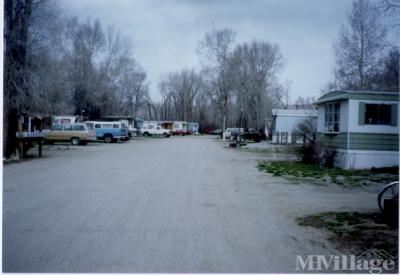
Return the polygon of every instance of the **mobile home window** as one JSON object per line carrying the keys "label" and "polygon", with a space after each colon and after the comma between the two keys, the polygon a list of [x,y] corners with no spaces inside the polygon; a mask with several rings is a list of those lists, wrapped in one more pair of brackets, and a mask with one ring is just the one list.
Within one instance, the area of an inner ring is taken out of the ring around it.
{"label": "mobile home window", "polygon": [[391,105],[387,104],[365,104],[365,124],[380,125],[387,125],[391,124]]}
{"label": "mobile home window", "polygon": [[328,132],[339,132],[340,111],[340,103],[336,102],[337,103],[329,103],[325,105],[325,131]]}

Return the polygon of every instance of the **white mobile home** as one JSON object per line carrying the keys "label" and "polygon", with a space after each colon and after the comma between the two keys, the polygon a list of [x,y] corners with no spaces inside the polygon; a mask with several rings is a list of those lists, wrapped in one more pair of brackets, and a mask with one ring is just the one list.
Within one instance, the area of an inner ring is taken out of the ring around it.
{"label": "white mobile home", "polygon": [[272,109],[272,143],[295,143],[302,142],[301,137],[296,138],[294,134],[298,124],[302,122],[306,119],[310,117],[317,120],[317,110],[307,110],[285,109]]}
{"label": "white mobile home", "polygon": [[378,167],[385,167],[398,166],[399,151],[399,138],[398,115],[399,93],[393,92],[363,91],[332,91],[320,97],[316,103],[318,106],[318,111],[317,138],[324,143],[335,147],[339,153],[339,155],[336,161],[336,166],[348,169],[356,169]]}

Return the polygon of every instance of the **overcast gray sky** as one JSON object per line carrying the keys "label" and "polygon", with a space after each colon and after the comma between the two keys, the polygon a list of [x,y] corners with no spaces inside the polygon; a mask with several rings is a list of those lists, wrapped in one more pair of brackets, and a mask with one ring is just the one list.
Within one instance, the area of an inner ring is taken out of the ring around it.
{"label": "overcast gray sky", "polygon": [[332,77],[333,56],[332,43],[337,36],[340,25],[346,21],[346,13],[351,10],[351,0],[345,0],[214,0],[193,1],[175,0],[69,0],[62,3],[65,11],[70,15],[75,15],[84,19],[88,17],[94,19],[98,17],[104,27],[114,26],[120,29],[123,34],[131,38],[133,45],[134,56],[147,72],[153,99],[159,99],[157,85],[162,74],[199,65],[196,47],[206,32],[216,28],[232,28],[236,33],[238,43],[254,39],[267,41],[279,45],[285,60],[285,67],[280,76],[282,82],[291,81],[291,101],[300,96],[319,96],[320,90]]}

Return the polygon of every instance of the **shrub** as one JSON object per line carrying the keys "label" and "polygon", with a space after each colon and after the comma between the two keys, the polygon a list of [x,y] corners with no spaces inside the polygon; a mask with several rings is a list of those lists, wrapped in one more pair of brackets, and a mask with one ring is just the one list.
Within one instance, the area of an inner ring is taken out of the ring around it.
{"label": "shrub", "polygon": [[337,152],[335,148],[327,145],[319,141],[314,142],[316,143],[306,143],[300,151],[300,156],[303,163],[310,164],[317,164],[321,167],[326,167],[330,168],[334,167],[334,163],[337,156]]}

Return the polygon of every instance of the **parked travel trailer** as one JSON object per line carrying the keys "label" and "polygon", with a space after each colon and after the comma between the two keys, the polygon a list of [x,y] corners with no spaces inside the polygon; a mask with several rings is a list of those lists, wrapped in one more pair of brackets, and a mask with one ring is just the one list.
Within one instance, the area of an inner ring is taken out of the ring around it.
{"label": "parked travel trailer", "polygon": [[184,135],[188,134],[188,129],[187,127],[188,123],[183,121],[175,121],[173,124],[172,131],[170,132],[174,135]]}
{"label": "parked travel trailer", "polygon": [[53,125],[59,125],[68,124],[77,123],[79,119],[79,116],[71,115],[62,115],[58,116],[54,116],[52,122]]}
{"label": "parked travel trailer", "polygon": [[174,121],[161,121],[161,125],[164,129],[171,130],[172,132],[173,128]]}
{"label": "parked travel trailer", "polygon": [[198,130],[199,128],[198,123],[193,122],[189,122],[187,125],[188,133],[193,134],[198,134]]}
{"label": "parked travel trailer", "polygon": [[316,103],[318,107],[317,139],[328,145],[335,147],[339,154],[335,165],[342,168],[351,169],[379,167],[390,167],[399,165],[399,135],[398,116],[399,92],[361,91],[332,91],[320,97]]}
{"label": "parked travel trailer", "polygon": [[297,137],[294,133],[299,123],[303,122],[305,119],[310,118],[317,120],[317,110],[307,110],[285,109],[272,109],[272,143],[285,143],[283,144],[291,143],[302,143],[302,137]]}

